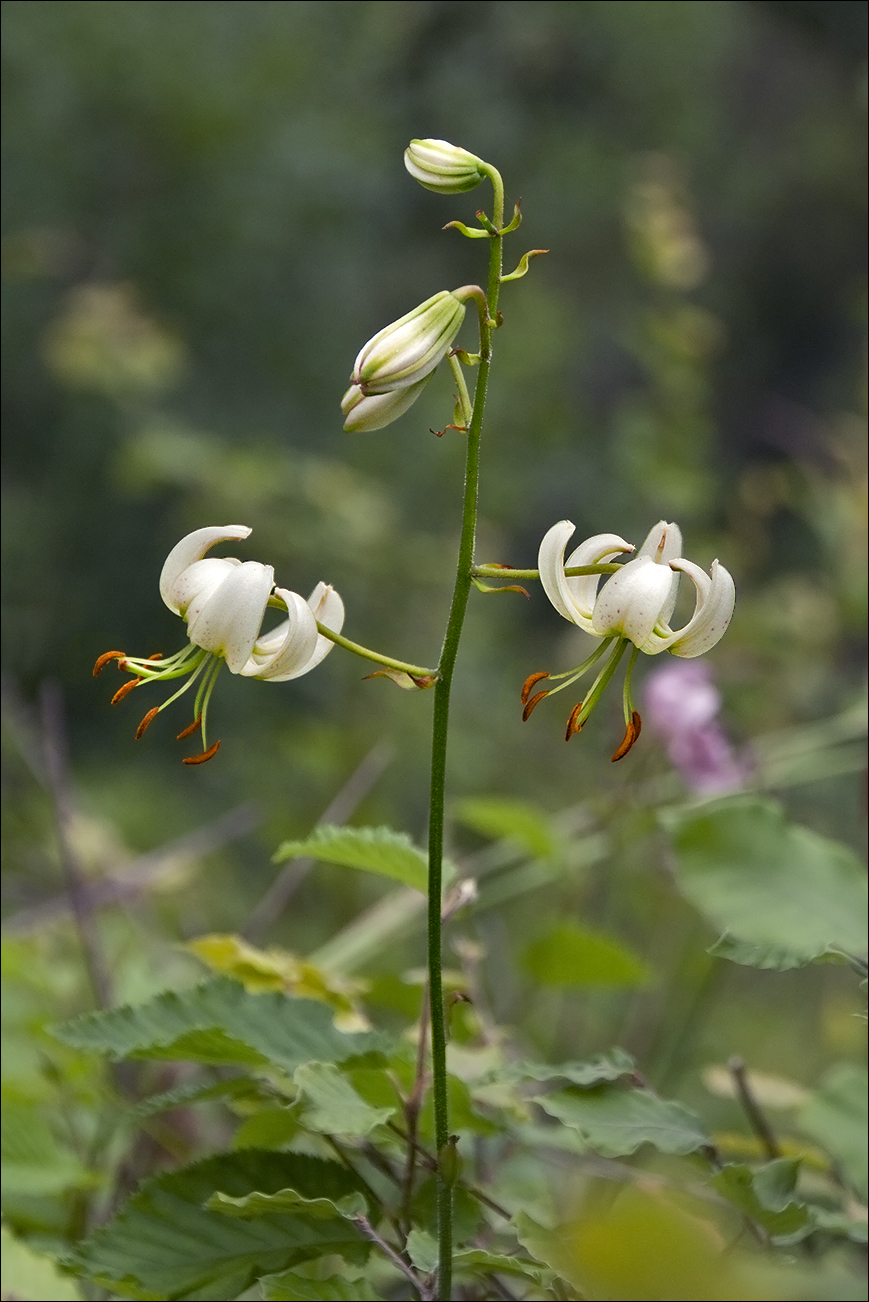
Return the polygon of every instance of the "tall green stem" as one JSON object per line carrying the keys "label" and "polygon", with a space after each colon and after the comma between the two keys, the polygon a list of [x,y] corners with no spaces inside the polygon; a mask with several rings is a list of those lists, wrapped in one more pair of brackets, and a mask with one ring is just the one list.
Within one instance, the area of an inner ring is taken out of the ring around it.
{"label": "tall green stem", "polygon": [[[445,1153],[449,1138],[446,1060],[446,1034],[442,977],[441,925],[445,784],[451,685],[472,578],[477,514],[480,440],[491,357],[492,323],[481,323],[481,357],[468,432],[463,515],[455,585],[438,671],[439,675],[434,691],[429,842],[428,959],[431,1016],[432,1078],[436,1147],[439,1154]],[[444,1302],[450,1300],[452,1283],[452,1182],[449,1173],[438,1171],[437,1189],[439,1259],[437,1296]],[[490,321],[495,321],[502,269],[502,237],[491,237],[487,299]],[[494,224],[499,230],[503,223],[503,192],[499,178],[495,187]]]}

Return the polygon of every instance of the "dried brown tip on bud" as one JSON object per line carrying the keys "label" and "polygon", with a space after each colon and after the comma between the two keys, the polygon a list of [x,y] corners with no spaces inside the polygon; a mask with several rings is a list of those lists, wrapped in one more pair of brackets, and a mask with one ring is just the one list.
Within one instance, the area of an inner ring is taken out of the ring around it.
{"label": "dried brown tip on bud", "polygon": [[206,751],[197,756],[184,758],[183,763],[187,765],[196,765],[204,763],[214,757],[218,750],[221,742],[218,740]]}
{"label": "dried brown tip on bud", "polygon": [[611,758],[612,762],[616,762],[625,756],[630,750],[636,741],[640,734],[642,725],[639,711],[633,710],[631,721],[627,724],[625,736],[621,744]]}
{"label": "dried brown tip on bud", "polygon": [[199,714],[190,725],[177,735],[176,739],[181,740],[186,738],[196,732],[200,725],[202,716]]}
{"label": "dried brown tip on bud", "polygon": [[523,722],[527,721],[536,705],[550,693],[544,690],[534,695],[527,701],[522,714],[522,718]]}
{"label": "dried brown tip on bud", "polygon": [[150,724],[160,711],[160,707],[154,707],[146,714],[139,725],[135,735],[137,741],[140,739]]}
{"label": "dried brown tip on bud", "polygon": [[113,660],[123,661],[125,658],[125,653],[117,650],[111,650],[99,656],[94,665],[93,674],[94,677],[98,676],[107,663]]}
{"label": "dried brown tip on bud", "polygon": [[572,735],[581,731],[583,724],[577,722],[583,703],[581,700],[573,709],[568,719],[565,735],[565,741],[569,741]]}
{"label": "dried brown tip on bud", "polygon": [[548,672],[539,672],[531,674],[526,680],[521,691],[521,700],[524,705],[526,703],[533,688],[538,682],[549,677]]}
{"label": "dried brown tip on bud", "polygon": [[124,684],[114,695],[111,700],[111,705],[114,706],[127,696],[129,693],[140,685],[142,680],[138,678],[134,678]]}

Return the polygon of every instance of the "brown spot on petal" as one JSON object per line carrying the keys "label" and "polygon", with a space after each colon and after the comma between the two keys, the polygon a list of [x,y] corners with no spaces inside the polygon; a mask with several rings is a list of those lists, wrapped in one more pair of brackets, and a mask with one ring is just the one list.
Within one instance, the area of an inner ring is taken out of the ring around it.
{"label": "brown spot on petal", "polygon": [[94,677],[98,676],[102,669],[112,660],[124,661],[125,657],[125,653],[117,650],[111,650],[99,656],[94,665],[93,674]]}
{"label": "brown spot on petal", "polygon": [[176,739],[181,740],[186,738],[194,733],[199,728],[201,721],[201,714],[199,714],[190,725],[177,735]]}
{"label": "brown spot on petal", "polygon": [[569,741],[572,735],[580,731],[584,723],[576,723],[582,708],[583,703],[581,700],[573,709],[568,719],[565,735],[565,741]]}
{"label": "brown spot on petal", "polygon": [[139,725],[135,735],[137,740],[141,739],[144,733],[150,724],[160,711],[160,707],[154,707],[146,714]]}
{"label": "brown spot on petal", "polygon": [[521,693],[521,701],[525,705],[534,686],[540,681],[549,677],[548,672],[538,672],[529,675],[524,684]]}
{"label": "brown spot on petal", "polygon": [[221,744],[219,740],[206,751],[197,756],[184,758],[183,763],[187,765],[197,765],[206,762],[215,756]]}
{"label": "brown spot on petal", "polygon": [[523,722],[527,721],[537,704],[550,693],[547,691],[541,691],[530,698],[525,705],[522,715]]}
{"label": "brown spot on petal", "polygon": [[638,711],[633,710],[631,720],[627,725],[624,739],[616,751],[611,758],[612,762],[616,762],[626,756],[640,735],[642,724],[640,715]]}
{"label": "brown spot on petal", "polygon": [[133,690],[141,685],[141,679],[135,678],[124,684],[114,695],[111,700],[111,705],[116,705]]}

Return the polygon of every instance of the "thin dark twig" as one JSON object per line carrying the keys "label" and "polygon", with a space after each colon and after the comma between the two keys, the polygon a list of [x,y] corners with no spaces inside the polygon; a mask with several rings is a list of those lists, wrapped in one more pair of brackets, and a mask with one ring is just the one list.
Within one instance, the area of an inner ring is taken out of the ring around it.
{"label": "thin dark twig", "polygon": [[413,1270],[386,1241],[380,1237],[365,1217],[361,1216],[352,1217],[353,1222],[368,1239],[381,1249],[392,1263],[412,1284],[419,1294],[422,1302],[432,1302],[433,1293],[417,1275]]}
{"label": "thin dark twig", "polygon": [[744,1060],[735,1055],[728,1062],[728,1068],[733,1078],[738,1098],[755,1133],[763,1148],[768,1159],[773,1160],[781,1157],[781,1149],[771,1125],[762,1110],[752,1090]]}
{"label": "thin dark twig", "polygon": [[342,1147],[334,1137],[328,1134],[324,1137],[343,1164],[360,1183],[368,1195],[372,1205],[376,1207],[389,1221],[396,1233],[401,1233],[401,1228],[383,1205],[383,1201],[353,1163]]}
{"label": "thin dark twig", "polygon": [[[283,911],[297,889],[316,863],[312,857],[302,856],[290,860],[282,869],[253,910],[241,932],[244,937],[256,943],[260,942]],[[381,741],[368,753],[335,796],[314,826],[332,823],[341,824],[347,820],[376,783],[391,760],[393,753],[392,747]]]}
{"label": "thin dark twig", "polygon": [[41,688],[40,697],[46,775],[53,802],[60,857],[85,966],[95,1002],[98,1008],[108,1008],[112,1001],[110,979],[95,921],[88,884],[72,845],[70,834],[72,804],[68,765],[66,735],[62,693],[58,684],[46,681]]}

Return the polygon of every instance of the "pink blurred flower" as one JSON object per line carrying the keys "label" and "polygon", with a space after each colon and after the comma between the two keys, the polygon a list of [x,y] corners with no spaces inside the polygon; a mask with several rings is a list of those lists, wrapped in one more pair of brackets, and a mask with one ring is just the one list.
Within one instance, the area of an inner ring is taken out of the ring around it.
{"label": "pink blurred flower", "polygon": [[644,688],[645,717],[664,742],[670,760],[688,787],[699,794],[716,794],[740,788],[748,775],[749,767],[745,760],[737,755],[717,718],[723,703],[708,666],[695,660],[690,661],[678,660],[657,667],[647,678]]}

